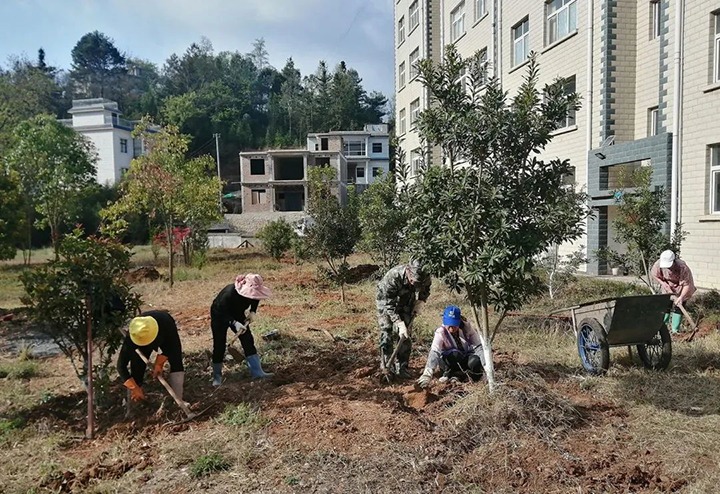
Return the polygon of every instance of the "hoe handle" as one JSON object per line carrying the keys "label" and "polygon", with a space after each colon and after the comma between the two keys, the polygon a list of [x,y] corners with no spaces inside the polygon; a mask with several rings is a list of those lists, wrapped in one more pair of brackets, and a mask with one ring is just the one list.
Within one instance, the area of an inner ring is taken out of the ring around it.
{"label": "hoe handle", "polygon": [[[157,378],[160,382],[165,388],[178,405],[189,418],[193,416],[193,413],[189,409],[185,402],[180,399],[172,388],[162,375],[158,375]],[[139,349],[134,350],[146,364],[149,365],[151,364],[149,360]]]}

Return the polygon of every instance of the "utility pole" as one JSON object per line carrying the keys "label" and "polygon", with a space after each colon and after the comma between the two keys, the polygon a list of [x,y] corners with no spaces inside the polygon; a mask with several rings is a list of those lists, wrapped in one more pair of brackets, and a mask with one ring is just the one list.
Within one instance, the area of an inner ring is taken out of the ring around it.
{"label": "utility pole", "polygon": [[[215,132],[214,136],[216,145],[216,151],[217,173],[219,181],[222,183],[221,174],[220,162],[219,149],[219,142],[220,134]],[[223,191],[221,186],[219,194],[219,208],[221,215],[223,212],[222,199]]]}

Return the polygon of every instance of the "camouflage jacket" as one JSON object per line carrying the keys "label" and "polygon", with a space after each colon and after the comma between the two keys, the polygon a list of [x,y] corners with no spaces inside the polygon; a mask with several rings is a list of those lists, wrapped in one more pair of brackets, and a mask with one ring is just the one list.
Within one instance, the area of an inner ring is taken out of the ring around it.
{"label": "camouflage jacket", "polygon": [[414,285],[411,285],[406,275],[406,265],[403,264],[390,269],[379,282],[377,288],[376,305],[378,313],[388,316],[393,323],[397,322],[403,318],[402,316],[410,316],[414,308],[417,293],[417,300],[426,301],[430,294],[431,280],[430,276],[425,276]]}

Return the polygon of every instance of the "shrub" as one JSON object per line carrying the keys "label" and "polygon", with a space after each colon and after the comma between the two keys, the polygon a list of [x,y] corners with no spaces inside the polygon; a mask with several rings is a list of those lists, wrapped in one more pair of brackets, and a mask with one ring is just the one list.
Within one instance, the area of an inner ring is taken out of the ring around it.
{"label": "shrub", "polygon": [[214,452],[202,455],[194,461],[190,468],[190,475],[194,478],[200,478],[209,475],[214,472],[228,470],[231,466],[230,462],[223,457],[220,453]]}
{"label": "shrub", "polygon": [[0,378],[19,379],[28,379],[37,376],[39,372],[39,366],[36,362],[24,360],[26,361],[18,361],[1,365],[0,366]]}
{"label": "shrub", "polygon": [[289,250],[293,247],[293,243],[297,236],[293,230],[292,226],[283,219],[270,222],[263,226],[257,234],[257,236],[262,242],[264,250],[277,261]]}
{"label": "shrub", "polygon": [[227,407],[218,419],[218,423],[236,427],[248,427],[252,429],[259,429],[268,423],[267,419],[261,415],[259,411],[253,407],[245,403],[241,403],[235,406],[231,405]]}

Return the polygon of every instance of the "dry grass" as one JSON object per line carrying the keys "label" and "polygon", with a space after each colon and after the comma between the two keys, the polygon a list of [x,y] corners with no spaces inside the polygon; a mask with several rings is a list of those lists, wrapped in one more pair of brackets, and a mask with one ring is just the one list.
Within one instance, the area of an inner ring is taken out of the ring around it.
{"label": "dry grass", "polygon": [[[205,351],[210,348],[209,305],[217,292],[240,272],[261,272],[275,294],[262,305],[253,330],[265,366],[281,372],[279,383],[250,382],[245,368],[227,363],[228,384],[218,389],[225,399],[202,419],[176,429],[157,419],[123,421],[120,415],[110,420],[97,441],[76,440],[82,424],[60,420],[46,410],[48,403],[82,409],[80,385],[63,357],[29,362],[40,365],[41,373],[20,379],[0,379],[0,460],[0,479],[3,492],[54,492],[63,474],[81,476],[126,460],[133,464],[116,475],[84,479],[75,491],[90,492],[433,492],[666,492],[683,482],[682,492],[715,492],[720,476],[720,404],[720,334],[711,334],[692,343],[674,343],[671,369],[658,373],[644,371],[635,353],[632,361],[623,348],[611,350],[611,371],[602,378],[583,374],[572,333],[544,330],[540,318],[508,318],[495,343],[500,388],[491,396],[482,384],[433,388],[433,400],[416,410],[407,405],[406,396],[416,392],[410,382],[387,386],[363,369],[373,362],[377,335],[374,304],[375,283],[369,280],[347,287],[348,303],[341,305],[337,288],[316,282],[316,265],[272,261],[254,249],[238,251],[214,251],[204,269],[179,267],[179,279],[171,291],[163,281],[137,284],[147,306],[169,309],[180,322],[187,367],[186,395],[201,403],[212,393]],[[427,307],[415,324],[414,370],[418,372],[445,305],[467,305],[436,281]],[[536,299],[526,311],[546,315],[551,309],[635,290],[626,285],[582,279],[558,300]],[[632,484],[633,472],[654,469],[662,470],[671,480]],[[4,264],[0,268],[0,286],[12,286],[18,270]],[[137,248],[134,264],[153,264],[149,248]],[[154,382],[148,388],[155,407],[162,391]],[[277,328],[281,339],[265,342],[260,335]],[[344,339],[337,342],[310,328],[324,329]],[[351,265],[369,262],[366,256],[353,256]],[[151,415],[154,410],[149,404],[142,412]]]}

